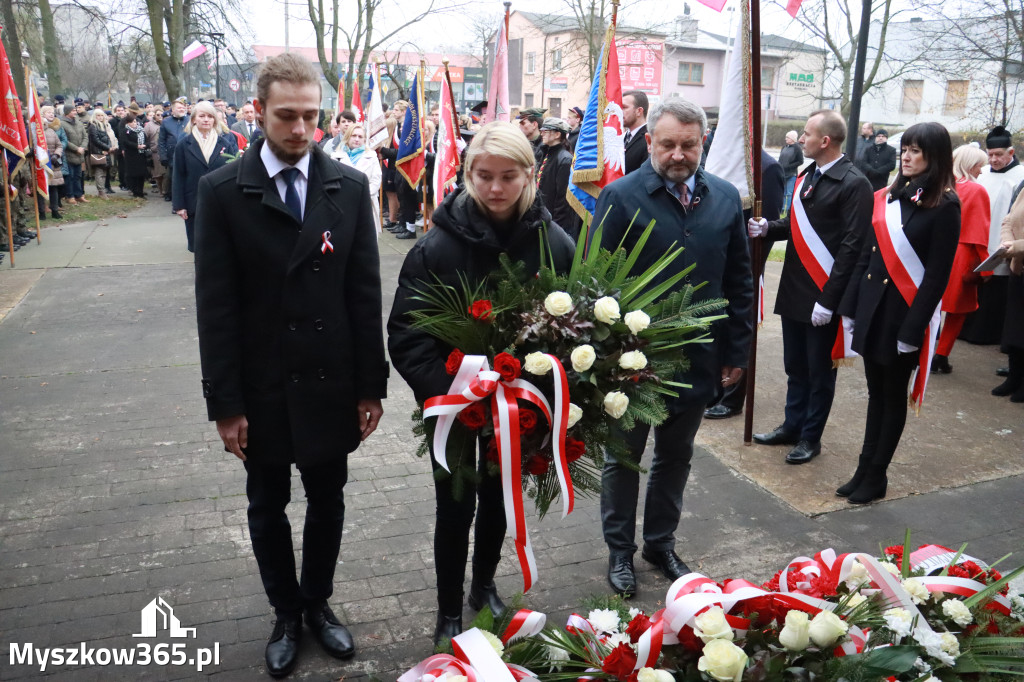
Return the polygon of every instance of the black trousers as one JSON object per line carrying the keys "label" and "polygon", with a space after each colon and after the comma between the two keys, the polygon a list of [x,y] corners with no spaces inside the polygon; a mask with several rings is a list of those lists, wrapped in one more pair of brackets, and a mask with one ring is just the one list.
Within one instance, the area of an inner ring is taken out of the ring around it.
{"label": "black trousers", "polygon": [[910,377],[919,360],[919,354],[915,352],[899,355],[895,362],[882,365],[864,356],[863,360],[868,392],[867,417],[861,455],[870,463],[872,473],[879,476],[883,474],[891,461],[902,435],[905,426],[908,406],[908,386]]}
{"label": "black trousers", "polygon": [[432,457],[431,462],[435,473],[436,521],[434,540],[434,553],[439,609],[447,615],[461,614],[470,529],[476,516],[473,564],[493,568],[499,563],[506,530],[506,524],[500,476],[488,474],[484,447],[482,443],[477,446],[468,437],[459,448],[457,431],[453,429],[447,450],[449,467],[455,470],[456,451],[461,450],[462,455],[475,458],[480,482],[462,480],[460,486],[452,476],[437,477],[440,466]]}
{"label": "black trousers", "polygon": [[788,379],[784,422],[783,427],[787,432],[798,435],[799,440],[814,442],[820,441],[828,418],[834,397],[837,372],[832,365],[831,352],[836,339],[840,316],[834,314],[830,324],[818,327],[782,316],[784,366]]}
{"label": "black trousers", "polygon": [[416,213],[420,199],[420,195],[418,191],[410,187],[403,177],[399,176],[396,177],[396,191],[399,201],[399,215],[398,219],[400,223],[411,224],[415,223],[416,219]]}
{"label": "black trousers", "polygon": [[133,197],[140,198],[146,198],[144,187],[145,177],[140,175],[135,175],[131,176],[126,176],[124,184],[132,193]]}
{"label": "black trousers", "polygon": [[291,464],[258,463],[250,460],[244,463],[247,472],[248,522],[251,540],[265,591],[276,612],[296,613],[308,606],[314,606],[327,600],[333,594],[333,580],[340,548],[345,510],[343,488],[347,480],[347,457],[342,454],[337,462],[311,467],[305,467],[299,471],[307,502],[303,531],[301,576],[297,578],[290,523],[285,512],[291,493]]}

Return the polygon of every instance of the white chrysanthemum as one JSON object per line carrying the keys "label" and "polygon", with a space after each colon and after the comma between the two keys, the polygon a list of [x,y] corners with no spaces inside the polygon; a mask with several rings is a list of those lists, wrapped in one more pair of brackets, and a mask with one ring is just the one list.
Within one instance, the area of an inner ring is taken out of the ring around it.
{"label": "white chrysanthemum", "polygon": [[902,586],[910,596],[913,604],[923,604],[929,599],[930,593],[926,586],[919,580],[915,578],[908,578],[902,581]]}
{"label": "white chrysanthemum", "polygon": [[909,612],[901,608],[893,608],[883,612],[883,617],[889,629],[893,631],[898,637],[904,637],[910,634],[911,627],[913,619]]}
{"label": "white chrysanthemum", "polygon": [[1024,621],[1024,595],[1016,595],[1010,598],[1012,616],[1021,621]]}
{"label": "white chrysanthemum", "polygon": [[942,602],[942,610],[943,614],[954,621],[959,627],[965,627],[973,622],[973,616],[967,606],[960,599],[951,598]]}
{"label": "white chrysanthemum", "polygon": [[850,592],[856,591],[862,586],[870,583],[870,578],[868,575],[866,567],[858,561],[854,561],[851,566],[850,571],[845,580],[845,585]]}
{"label": "white chrysanthemum", "polygon": [[867,601],[867,597],[859,593],[851,595],[847,603],[849,611],[855,608],[866,601]]}
{"label": "white chrysanthemum", "polygon": [[635,607],[631,607],[628,612],[631,621],[638,615],[644,612],[640,609]]}
{"label": "white chrysanthemum", "polygon": [[570,660],[570,654],[565,649],[555,645],[553,640],[542,634],[542,637],[546,643],[545,649],[545,653],[548,663],[549,668],[553,671],[560,671],[562,667],[561,663],[565,662]]}
{"label": "white chrysanthemum", "polygon": [[953,633],[947,632],[943,632],[940,636],[942,649],[955,658],[960,655],[959,639]]}
{"label": "white chrysanthemum", "polygon": [[901,576],[900,568],[890,562],[882,561],[877,563],[881,564],[880,565],[893,575],[898,577]]}
{"label": "white chrysanthemum", "polygon": [[504,646],[499,638],[495,635],[484,630],[480,631],[487,640],[498,655],[501,656],[504,651]]}
{"label": "white chrysanthemum", "polygon": [[615,649],[620,644],[625,644],[632,648],[633,646],[630,636],[621,632],[609,636],[604,643],[610,650]]}
{"label": "white chrysanthemum", "polygon": [[926,673],[931,671],[931,667],[922,657],[917,657],[914,663],[915,668],[922,673]]}
{"label": "white chrysanthemum", "polygon": [[920,629],[915,633],[914,637],[920,645],[924,647],[927,655],[940,661],[946,665],[952,666],[955,662],[955,658],[946,651],[943,645],[943,639],[941,635],[935,631]]}
{"label": "white chrysanthemum", "polygon": [[617,611],[610,609],[597,609],[591,611],[587,618],[596,631],[608,634],[613,634],[618,632],[620,620]]}

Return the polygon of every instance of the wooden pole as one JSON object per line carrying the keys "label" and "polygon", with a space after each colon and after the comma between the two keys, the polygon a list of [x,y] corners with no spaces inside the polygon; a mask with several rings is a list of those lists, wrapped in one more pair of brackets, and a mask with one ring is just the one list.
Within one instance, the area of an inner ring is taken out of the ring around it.
{"label": "wooden pole", "polygon": [[[426,64],[425,59],[421,57],[418,75],[418,89],[416,94],[418,107],[418,123],[420,130],[421,143],[424,145],[424,164],[426,153],[426,141],[423,137],[425,131],[423,126],[424,114],[424,99],[423,94],[425,86],[424,81]],[[423,228],[424,234],[431,228],[427,219],[427,206],[428,202],[427,193],[427,186],[428,182],[424,172],[421,195],[422,199],[422,209],[421,213],[424,221]]]}
{"label": "wooden pole", "polygon": [[[761,194],[762,172],[761,154],[763,142],[761,138],[761,92],[760,25],[759,0],[750,0],[750,36],[751,52],[750,85],[752,122],[751,129],[751,150],[754,186],[750,189],[755,200],[752,204],[752,217],[759,219],[761,215]],[[743,441],[746,446],[752,443],[756,370],[759,303],[759,296],[755,295],[754,303],[751,314],[753,327],[748,362],[746,385],[744,427]],[[763,238],[751,239],[751,270],[755,292],[759,291],[759,283],[763,273]]]}

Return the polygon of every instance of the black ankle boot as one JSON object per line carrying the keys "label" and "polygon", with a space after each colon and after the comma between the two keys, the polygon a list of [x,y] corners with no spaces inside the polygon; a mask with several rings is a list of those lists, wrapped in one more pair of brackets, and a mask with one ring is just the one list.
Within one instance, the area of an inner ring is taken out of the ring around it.
{"label": "black ankle boot", "polygon": [[991,390],[992,395],[1002,397],[1011,395],[1016,393],[1024,388],[1024,353],[1012,351],[1008,354],[1009,364],[1007,379],[1000,385]]}
{"label": "black ankle boot", "polygon": [[847,497],[855,491],[862,481],[867,473],[869,468],[869,457],[868,459],[863,452],[859,455],[857,467],[853,476],[847,483],[839,487],[834,493],[840,497]]}
{"label": "black ankle boot", "polygon": [[450,640],[462,633],[463,630],[461,614],[457,616],[447,616],[439,611],[437,618],[433,639],[435,649],[442,644],[445,640]]}
{"label": "black ankle boot", "polygon": [[469,606],[479,612],[484,606],[488,606],[495,618],[500,618],[504,613],[506,607],[498,595],[496,586],[493,579],[497,566],[484,566],[473,562],[473,574],[468,601]]}
{"label": "black ankle boot", "polygon": [[882,477],[869,475],[865,476],[855,491],[850,494],[847,499],[852,504],[867,504],[875,500],[884,498],[887,491],[887,478],[883,473]]}

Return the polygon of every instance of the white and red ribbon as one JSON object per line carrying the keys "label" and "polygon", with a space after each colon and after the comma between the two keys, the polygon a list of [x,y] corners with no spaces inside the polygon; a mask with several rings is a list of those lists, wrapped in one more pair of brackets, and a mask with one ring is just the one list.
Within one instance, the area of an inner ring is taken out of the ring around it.
{"label": "white and red ribbon", "polygon": [[432,656],[418,664],[398,678],[398,682],[442,682],[450,677],[465,676],[469,682],[518,682],[535,679],[535,675],[524,667],[503,662],[484,634],[478,628],[472,628],[452,639],[452,646],[455,655],[443,654]]}
{"label": "white and red ribbon", "polygon": [[434,458],[441,467],[450,472],[445,449],[450,432],[458,413],[475,402],[489,398],[499,458],[507,527],[511,531],[524,578],[524,592],[529,591],[537,577],[537,568],[526,524],[522,485],[522,454],[520,444],[519,413],[518,400],[525,400],[537,406],[552,427],[552,446],[554,465],[562,494],[564,518],[573,510],[574,494],[565,454],[565,439],[568,421],[569,391],[564,369],[556,357],[548,354],[555,380],[555,406],[553,411],[542,392],[531,383],[521,379],[505,382],[499,373],[491,370],[487,358],[479,355],[465,355],[447,395],[429,398],[424,404],[424,418],[437,417],[433,440]]}
{"label": "white and red ribbon", "polygon": [[543,629],[546,623],[546,615],[542,613],[524,609],[520,609],[514,616],[500,638],[503,644],[508,644],[518,639],[531,637],[540,633]]}
{"label": "white and red ribbon", "polygon": [[330,241],[331,233],[329,230],[322,233],[322,239],[321,252],[325,253],[329,250],[333,253],[334,249],[333,245]]}

